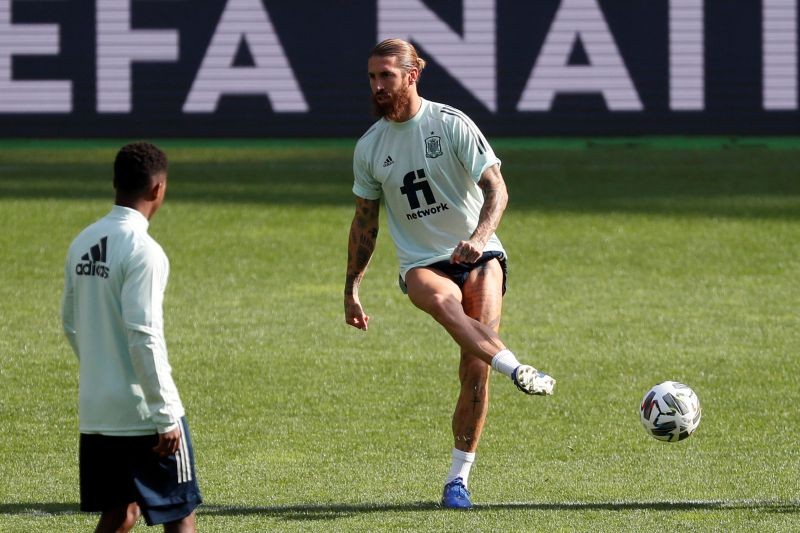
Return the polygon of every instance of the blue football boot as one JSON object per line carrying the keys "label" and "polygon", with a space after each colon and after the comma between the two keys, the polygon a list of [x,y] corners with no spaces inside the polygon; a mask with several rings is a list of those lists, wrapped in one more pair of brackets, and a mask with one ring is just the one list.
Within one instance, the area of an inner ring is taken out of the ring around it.
{"label": "blue football boot", "polygon": [[462,478],[458,477],[444,486],[441,504],[443,508],[454,509],[470,509],[472,505],[470,498],[470,494],[463,482]]}

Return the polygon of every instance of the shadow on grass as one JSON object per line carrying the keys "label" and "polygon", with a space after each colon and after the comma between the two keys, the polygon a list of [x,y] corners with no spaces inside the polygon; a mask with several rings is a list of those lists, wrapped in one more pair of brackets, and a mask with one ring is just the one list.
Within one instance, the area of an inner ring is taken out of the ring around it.
{"label": "shadow on grass", "polygon": [[[800,219],[800,182],[796,173],[798,152],[794,150],[744,149],[716,150],[598,149],[581,150],[537,150],[507,149],[502,153],[504,174],[510,191],[510,209],[548,212],[617,213],[646,213],[728,217]],[[288,153],[268,149],[246,152],[216,150],[211,157],[201,150],[183,153],[171,163],[169,197],[171,202],[234,203],[319,206],[353,204],[350,148],[316,150],[298,148]],[[0,154],[0,198],[33,199],[110,199],[113,194],[110,176],[111,162],[84,159],[56,161],[46,159],[46,150],[36,156],[28,154]]]}
{"label": "shadow on grass", "polygon": [[76,514],[80,512],[79,503],[0,503],[0,515],[28,515],[35,516],[40,515],[44,516],[51,515],[63,515]]}
{"label": "shadow on grass", "polygon": [[[764,501],[746,501],[685,501],[663,502],[576,502],[554,503],[492,503],[475,505],[471,512],[506,510],[571,511],[623,511],[627,510],[674,511],[682,511],[755,510],[764,512],[787,513],[800,513],[800,502]],[[199,512],[206,515],[236,516],[241,515],[256,515],[271,516],[288,520],[319,520],[374,513],[395,512],[452,512],[443,509],[436,502],[413,502],[404,504],[361,504],[357,505],[341,504],[247,507],[206,505],[202,507]]]}
{"label": "shadow on grass", "polygon": [[[734,511],[747,510],[776,513],[800,513],[800,501],[758,500],[700,500],[696,501],[636,502],[574,502],[552,503],[490,503],[474,505],[472,512],[505,510],[564,511],[655,511],[660,512],[683,511]],[[249,506],[203,505],[198,508],[198,515],[217,516],[249,516],[254,515],[299,521],[306,520],[325,520],[376,513],[417,512],[446,512],[436,502],[410,502],[395,504],[339,504],[267,506]],[[16,503],[12,504],[0,504],[0,515],[14,515],[43,516],[76,514],[80,512],[78,503]]]}

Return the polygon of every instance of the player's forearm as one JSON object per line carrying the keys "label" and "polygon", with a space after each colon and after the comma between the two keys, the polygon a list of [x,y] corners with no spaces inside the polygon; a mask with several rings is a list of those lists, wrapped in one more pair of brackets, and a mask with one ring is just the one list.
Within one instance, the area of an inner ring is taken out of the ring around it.
{"label": "player's forearm", "polygon": [[359,286],[366,272],[367,267],[374,252],[377,240],[379,219],[378,212],[378,202],[369,200],[357,199],[356,212],[351,225],[348,244],[348,260],[344,294],[346,298],[357,297]]}
{"label": "player's forearm", "polygon": [[351,296],[357,296],[359,287],[375,249],[378,230],[377,225],[373,227],[370,226],[360,227],[358,221],[354,218],[350,233],[348,248],[348,261],[345,286],[344,292],[346,297]]}
{"label": "player's forearm", "polygon": [[497,229],[508,202],[508,193],[503,179],[497,166],[495,165],[485,171],[479,183],[484,195],[484,202],[479,216],[479,220],[476,228],[471,236],[471,238],[485,244]]}
{"label": "player's forearm", "polygon": [[167,360],[166,346],[163,335],[134,330],[128,330],[128,342],[132,365],[138,381],[141,387],[153,421],[161,434],[175,428],[182,414],[182,407],[177,390],[171,375],[171,369]]}

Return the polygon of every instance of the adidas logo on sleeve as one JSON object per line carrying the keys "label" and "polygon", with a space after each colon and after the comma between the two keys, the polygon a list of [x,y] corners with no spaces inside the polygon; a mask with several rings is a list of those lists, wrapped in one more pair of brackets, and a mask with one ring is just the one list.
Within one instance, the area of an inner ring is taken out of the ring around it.
{"label": "adidas logo on sleeve", "polygon": [[81,261],[76,266],[76,275],[95,276],[103,278],[108,278],[109,274],[109,267],[105,265],[107,258],[107,236],[101,238],[98,244],[93,245],[88,252],[81,257]]}

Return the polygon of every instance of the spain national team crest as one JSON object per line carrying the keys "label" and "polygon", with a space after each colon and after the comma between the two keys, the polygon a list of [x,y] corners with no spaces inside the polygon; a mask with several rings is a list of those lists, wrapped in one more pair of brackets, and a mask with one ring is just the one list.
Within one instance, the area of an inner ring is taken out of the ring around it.
{"label": "spain national team crest", "polygon": [[426,158],[436,158],[444,154],[443,153],[441,147],[441,143],[440,136],[432,136],[425,139],[426,153]]}

